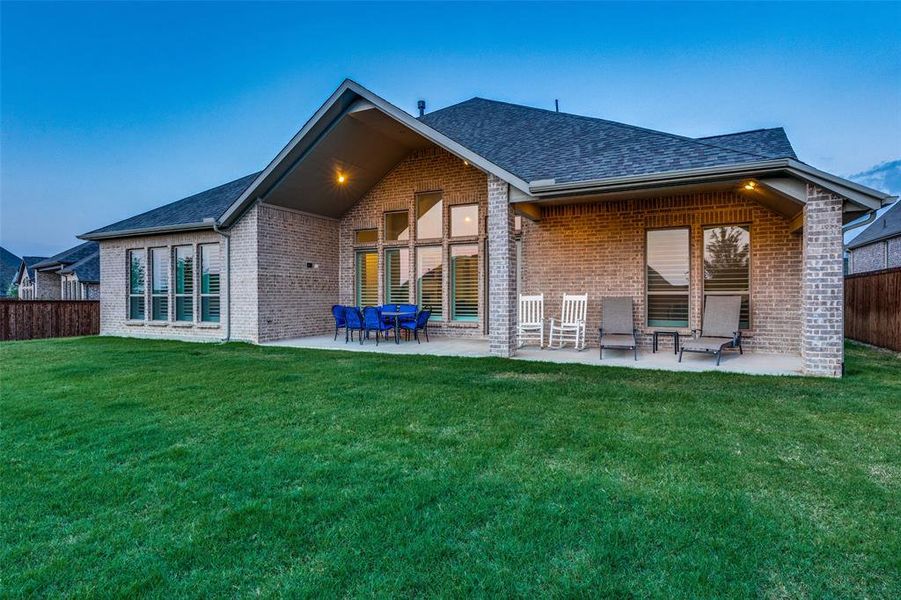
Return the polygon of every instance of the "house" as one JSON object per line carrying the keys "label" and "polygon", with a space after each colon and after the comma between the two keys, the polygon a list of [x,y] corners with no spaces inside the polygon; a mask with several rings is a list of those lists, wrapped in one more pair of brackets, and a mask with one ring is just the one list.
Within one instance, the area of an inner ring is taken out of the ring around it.
{"label": "house", "polygon": [[32,300],[72,300],[99,299],[100,293],[99,266],[99,243],[91,241],[87,241],[48,258],[38,261],[20,272],[29,277],[30,285],[27,293]]}
{"label": "house", "polygon": [[474,98],[415,118],[356,83],[346,80],[263,170],[80,236],[100,243],[101,334],[200,340],[244,340],[256,343],[332,332],[330,305],[408,301],[433,307],[433,332],[483,339],[494,356],[513,356],[518,293],[545,293],[547,318],[559,313],[563,292],[589,294],[588,332],[597,332],[603,296],[632,296],[640,344],[647,348],[656,329],[685,333],[699,327],[705,294],[742,294],[745,347],[754,351],[801,355],[806,373],[838,377],[842,369],[842,225],[882,206],[890,196],[819,170],[799,160],[781,127],[695,139],[615,122]]}
{"label": "house", "polygon": [[901,207],[901,203],[897,202],[877,218],[847,245],[849,255],[848,266],[848,273],[852,274],[878,270],[901,266]]}
{"label": "house", "polygon": [[0,246],[0,298],[8,297],[15,284],[15,276],[21,259],[4,248]]}
{"label": "house", "polygon": [[35,277],[33,267],[37,263],[47,259],[47,257],[31,256],[23,256],[21,260],[15,276],[14,283],[17,289],[18,298],[22,300],[34,300],[34,281]]}

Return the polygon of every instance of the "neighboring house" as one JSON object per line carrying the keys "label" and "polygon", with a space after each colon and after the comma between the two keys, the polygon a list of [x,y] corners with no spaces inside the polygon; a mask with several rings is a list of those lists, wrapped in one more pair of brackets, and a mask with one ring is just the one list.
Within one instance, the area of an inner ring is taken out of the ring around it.
{"label": "neighboring house", "polygon": [[68,300],[99,299],[100,291],[99,270],[99,246],[97,242],[88,241],[31,265],[31,299],[42,300]]}
{"label": "neighboring house", "polygon": [[14,289],[15,283],[15,277],[21,258],[13,254],[4,248],[0,246],[0,297],[8,297],[10,290]]}
{"label": "neighboring house", "polygon": [[26,300],[34,300],[34,281],[35,277],[33,268],[34,264],[44,261],[48,257],[28,256],[23,256],[21,260],[15,276],[15,282],[19,299]]}
{"label": "neighboring house", "polygon": [[887,210],[850,242],[847,247],[849,255],[848,264],[848,273],[853,274],[895,267],[901,267],[901,207],[901,202],[895,202],[893,206]]}
{"label": "neighboring house", "polygon": [[801,354],[806,373],[839,376],[843,364],[842,297],[842,225],[888,203],[890,196],[801,163],[781,127],[694,139],[619,123],[476,98],[415,118],[354,82],[345,81],[264,170],[80,236],[100,243],[101,333],[178,339],[266,341],[332,332],[330,305],[409,301],[434,308],[433,328],[446,335],[484,338],[493,355],[513,356],[518,293],[545,293],[547,318],[559,315],[562,293],[589,293],[588,338],[595,341],[603,296],[632,296],[640,342],[646,348],[655,329],[689,331],[700,326],[705,294],[739,294],[744,297],[743,326],[749,350]]}

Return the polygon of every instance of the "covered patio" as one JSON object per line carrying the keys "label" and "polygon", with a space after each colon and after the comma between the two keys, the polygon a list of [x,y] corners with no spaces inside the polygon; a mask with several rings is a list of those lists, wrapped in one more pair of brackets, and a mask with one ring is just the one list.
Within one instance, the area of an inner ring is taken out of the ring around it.
{"label": "covered patio", "polygon": [[[514,360],[519,360],[663,370],[677,372],[690,372],[713,371],[759,375],[802,375],[803,363],[799,354],[775,354],[756,352],[740,355],[736,352],[724,352],[719,368],[710,355],[686,354],[680,364],[672,350],[672,345],[662,345],[656,353],[646,350],[639,350],[637,361],[633,359],[631,351],[605,350],[603,360],[599,360],[597,347],[578,352],[569,347],[562,349],[540,349],[536,346],[525,346],[517,350]],[[320,335],[268,342],[263,345],[311,349],[379,353],[391,355],[423,355],[469,357],[486,357],[490,355],[488,340],[434,335],[430,341],[418,344],[414,341],[405,341],[397,345],[392,341],[382,341],[377,346],[374,339],[367,340],[362,344],[356,341],[346,343],[341,334],[336,341],[332,335]]]}

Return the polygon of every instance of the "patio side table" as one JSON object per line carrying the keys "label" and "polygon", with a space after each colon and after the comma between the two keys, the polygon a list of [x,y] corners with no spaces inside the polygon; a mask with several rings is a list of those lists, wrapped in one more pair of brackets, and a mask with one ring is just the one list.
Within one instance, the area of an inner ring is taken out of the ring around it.
{"label": "patio side table", "polygon": [[654,331],[653,336],[653,353],[656,353],[658,349],[658,336],[668,336],[673,338],[674,348],[674,354],[678,354],[680,335],[678,331]]}

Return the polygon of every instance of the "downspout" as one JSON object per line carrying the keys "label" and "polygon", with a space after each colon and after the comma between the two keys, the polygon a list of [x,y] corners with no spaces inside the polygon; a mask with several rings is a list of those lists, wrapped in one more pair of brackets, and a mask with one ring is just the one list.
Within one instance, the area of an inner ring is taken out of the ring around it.
{"label": "downspout", "polygon": [[854,221],[842,227],[842,232],[843,234],[851,230],[864,226],[868,225],[873,222],[876,218],[877,211],[873,210],[867,213],[866,218],[862,221],[858,222]]}
{"label": "downspout", "polygon": [[231,327],[231,297],[232,279],[230,255],[231,254],[230,241],[230,234],[220,230],[218,221],[211,219],[213,226],[213,230],[224,238],[226,246],[226,259],[225,263],[227,275],[226,305],[226,329],[221,341],[225,343],[230,341]]}

